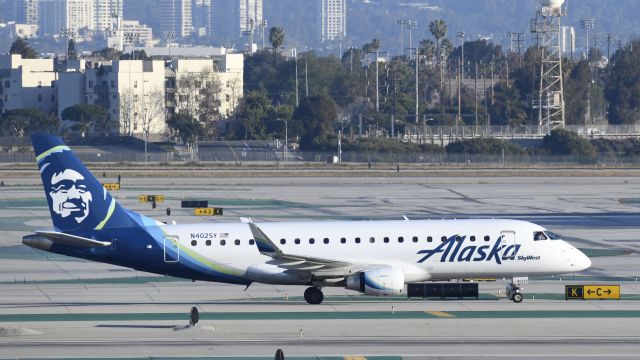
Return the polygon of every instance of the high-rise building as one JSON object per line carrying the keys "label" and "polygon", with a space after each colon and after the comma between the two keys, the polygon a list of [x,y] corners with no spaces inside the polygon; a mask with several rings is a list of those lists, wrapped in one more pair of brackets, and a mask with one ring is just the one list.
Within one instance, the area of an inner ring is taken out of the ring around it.
{"label": "high-rise building", "polygon": [[320,17],[320,38],[322,42],[345,38],[346,36],[346,0],[318,0],[320,8],[318,12]]}
{"label": "high-rise building", "polygon": [[160,35],[171,33],[171,36],[176,37],[185,37],[191,34],[193,29],[192,22],[192,0],[160,0],[159,3],[160,9],[163,16],[160,26]]}
{"label": "high-rise building", "polygon": [[123,0],[95,0],[95,20],[96,24],[95,29],[101,31],[105,31],[109,29],[112,29],[116,21],[115,19],[123,20]]}
{"label": "high-rise building", "polygon": [[14,21],[21,24],[38,24],[39,15],[38,6],[39,0],[9,0],[3,4],[5,6],[1,12],[3,13],[2,18],[6,21]]}
{"label": "high-rise building", "polygon": [[257,30],[263,19],[263,4],[262,0],[212,0],[212,21],[213,35],[219,42],[234,41],[251,32],[257,33]]}
{"label": "high-rise building", "polygon": [[75,33],[83,29],[90,30],[95,30],[95,0],[39,0],[39,30],[41,35],[52,35],[59,34],[64,31],[71,31]]}
{"label": "high-rise building", "polygon": [[192,14],[193,12],[193,25],[194,31],[198,36],[202,36],[211,35],[212,28],[211,27],[211,0],[194,0],[193,5]]}

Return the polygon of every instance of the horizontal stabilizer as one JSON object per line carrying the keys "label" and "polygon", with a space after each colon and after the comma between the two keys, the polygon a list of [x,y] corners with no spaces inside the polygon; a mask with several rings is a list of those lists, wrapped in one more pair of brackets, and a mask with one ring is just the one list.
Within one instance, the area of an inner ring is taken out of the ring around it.
{"label": "horizontal stabilizer", "polygon": [[100,241],[64,233],[51,231],[37,231],[36,234],[27,235],[23,237],[23,244],[32,247],[43,250],[48,251],[54,243],[74,247],[85,248],[110,246],[111,242]]}

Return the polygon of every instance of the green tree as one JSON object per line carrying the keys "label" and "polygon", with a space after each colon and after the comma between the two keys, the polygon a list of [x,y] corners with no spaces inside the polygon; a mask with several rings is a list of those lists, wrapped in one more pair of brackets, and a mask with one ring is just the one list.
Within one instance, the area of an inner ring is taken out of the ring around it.
{"label": "green tree", "polygon": [[333,124],[337,117],[336,106],[332,99],[322,93],[321,95],[313,96],[303,99],[293,115],[294,120],[300,124],[303,130],[300,139],[300,145],[302,149],[308,149],[322,147],[326,146],[330,144],[330,139],[333,134]]}
{"label": "green tree", "polygon": [[18,37],[12,44],[10,48],[10,54],[20,54],[22,58],[29,59],[34,59],[38,58],[38,54],[28,43],[25,39]]}
{"label": "green tree", "polygon": [[268,115],[268,106],[271,104],[265,91],[249,91],[244,97],[239,107],[234,129],[235,137],[239,139],[249,140],[258,139],[265,139],[267,135],[267,128],[265,120]]}
{"label": "green tree", "polygon": [[186,144],[194,144],[198,136],[203,136],[206,134],[206,130],[202,123],[198,121],[193,116],[186,114],[173,114],[169,119],[167,124],[171,129],[175,131],[182,141]]}
{"label": "green tree", "polygon": [[119,60],[122,56],[122,52],[112,48],[103,48],[103,49],[95,51],[92,54],[93,57],[96,57],[101,58],[105,60]]}
{"label": "green tree", "polygon": [[587,157],[594,157],[596,153],[594,148],[587,139],[580,137],[577,133],[562,129],[556,129],[551,132],[551,134],[545,136],[543,140],[543,148],[553,155],[569,155]]}
{"label": "green tree", "polygon": [[285,39],[285,33],[283,28],[279,27],[272,27],[269,32],[269,41],[273,47],[273,51],[274,57],[276,61],[276,66],[278,62],[278,50],[284,45]]}
{"label": "green tree", "polygon": [[78,104],[67,108],[62,113],[62,119],[66,121],[70,121],[74,123],[71,127],[72,130],[80,132],[83,137],[88,135],[90,129],[95,129],[99,131],[105,132],[105,135],[108,135],[109,131],[114,127],[115,123],[109,120],[107,112],[104,108],[96,105],[86,104]]}
{"label": "green tree", "polygon": [[0,132],[4,135],[8,136],[21,137],[29,133],[40,132],[48,132],[57,130],[60,122],[56,116],[48,116],[39,110],[32,108],[26,108],[24,109],[17,109],[9,110],[0,116]]}
{"label": "green tree", "polygon": [[[494,104],[488,108],[492,126],[493,125],[511,125],[513,126],[522,125],[526,123],[528,119],[527,107],[521,99],[519,92],[517,88],[504,83],[499,83],[494,86],[494,96],[493,98]],[[490,99],[491,95],[488,91],[486,95],[488,98],[486,102],[490,104]]]}
{"label": "green tree", "polygon": [[612,59],[610,67],[611,74],[610,80],[605,89],[605,97],[610,104],[608,115],[609,123],[614,124],[629,124],[636,123],[640,117],[640,57],[637,56],[638,49],[640,49],[640,40],[634,40],[615,53]]}
{"label": "green tree", "polygon": [[75,42],[73,39],[69,39],[68,44],[68,54],[67,52],[68,59],[70,59],[74,60],[78,58],[78,54],[76,48]]}
{"label": "green tree", "polygon": [[440,55],[440,45],[441,45],[440,41],[446,36],[447,32],[447,25],[444,19],[437,19],[430,22],[429,26],[429,30],[432,35],[436,40],[436,44],[437,54]]}
{"label": "green tree", "polygon": [[447,152],[451,154],[471,154],[500,155],[503,151],[505,155],[523,155],[527,153],[526,150],[519,145],[504,140],[492,138],[478,138],[474,139],[459,141],[450,143],[445,147]]}

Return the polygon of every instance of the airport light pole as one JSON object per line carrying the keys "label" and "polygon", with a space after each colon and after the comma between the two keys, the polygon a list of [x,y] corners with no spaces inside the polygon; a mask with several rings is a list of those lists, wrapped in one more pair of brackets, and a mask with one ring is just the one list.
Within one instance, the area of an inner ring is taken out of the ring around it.
{"label": "airport light pole", "polygon": [[590,49],[590,31],[594,28],[595,24],[595,19],[593,18],[585,18],[581,20],[581,25],[586,32],[586,53],[587,61],[590,61],[589,55]]}
{"label": "airport light pole", "polygon": [[59,33],[60,37],[65,38],[67,39],[66,44],[66,49],[65,58],[68,59],[69,53],[69,40],[75,37],[75,32],[74,28],[68,27],[64,28],[61,28]]}

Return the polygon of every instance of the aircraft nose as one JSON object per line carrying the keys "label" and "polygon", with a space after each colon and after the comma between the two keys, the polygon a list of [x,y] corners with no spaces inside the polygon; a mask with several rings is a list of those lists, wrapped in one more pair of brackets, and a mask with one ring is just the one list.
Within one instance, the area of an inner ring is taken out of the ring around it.
{"label": "aircraft nose", "polygon": [[584,253],[577,249],[576,248],[573,261],[574,269],[573,271],[580,271],[588,269],[592,264],[592,263],[589,257],[584,254]]}

